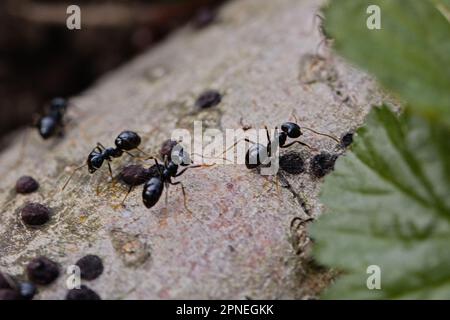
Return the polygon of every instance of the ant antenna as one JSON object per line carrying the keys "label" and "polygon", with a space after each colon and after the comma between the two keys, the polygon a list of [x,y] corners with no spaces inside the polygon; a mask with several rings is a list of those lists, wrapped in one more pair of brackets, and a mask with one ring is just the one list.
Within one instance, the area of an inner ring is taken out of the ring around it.
{"label": "ant antenna", "polygon": [[[322,133],[315,130],[307,127],[301,126],[301,129],[304,129],[312,132],[318,135],[325,136],[337,142],[338,143],[340,143],[339,139],[334,136],[333,136],[329,134]],[[292,115],[291,115],[294,119],[297,124],[299,123],[298,119],[295,114],[295,111],[292,111]]]}
{"label": "ant antenna", "polygon": [[331,135],[323,133],[321,133],[317,131],[307,127],[302,126],[301,128],[312,132],[318,135],[325,136],[337,142],[338,143],[340,143],[340,141],[335,137]]}
{"label": "ant antenna", "polygon": [[76,168],[75,168],[65,183],[62,189],[63,190],[65,189],[68,184],[69,183],[76,172],[86,166],[87,166],[87,164],[83,164],[83,165]]}

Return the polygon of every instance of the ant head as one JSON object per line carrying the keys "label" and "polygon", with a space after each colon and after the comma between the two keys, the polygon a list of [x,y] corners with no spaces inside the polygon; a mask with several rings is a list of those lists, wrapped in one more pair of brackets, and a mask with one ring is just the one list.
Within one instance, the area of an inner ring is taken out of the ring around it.
{"label": "ant head", "polygon": [[119,134],[119,135],[115,140],[115,144],[119,149],[128,151],[137,148],[141,142],[141,140],[140,136],[136,133],[132,131],[124,131]]}
{"label": "ant head", "polygon": [[55,97],[57,98],[53,98],[50,103],[50,107],[52,111],[64,112],[66,110],[67,106],[67,100],[61,97]]}
{"label": "ant head", "polygon": [[88,170],[91,174],[95,172],[101,167],[104,161],[104,158],[96,151],[92,151],[89,155],[87,160]]}
{"label": "ant head", "polygon": [[295,123],[291,122],[286,122],[281,125],[281,130],[286,133],[288,137],[293,138],[297,138],[301,136],[302,134],[300,126]]}

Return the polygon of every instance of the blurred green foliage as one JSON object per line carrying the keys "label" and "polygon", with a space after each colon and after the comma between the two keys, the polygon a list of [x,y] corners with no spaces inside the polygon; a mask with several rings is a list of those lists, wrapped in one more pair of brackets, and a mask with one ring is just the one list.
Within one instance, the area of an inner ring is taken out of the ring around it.
{"label": "blurred green foliage", "polygon": [[[450,126],[450,23],[439,10],[435,7],[434,3],[446,3],[439,1],[419,0],[335,0],[325,11],[325,29],[335,40],[335,48],[342,55],[375,75],[384,86],[396,93],[410,103],[411,107],[425,115],[444,122]],[[369,30],[366,26],[366,21],[369,15],[366,10],[369,5],[378,5],[381,10],[381,30]]]}
{"label": "blurred green foliage", "polygon": [[[443,11],[447,10],[449,1],[367,0],[334,0],[325,11],[325,31],[335,39],[335,49],[342,55],[375,75],[386,88],[400,97],[405,103],[403,114],[399,116],[386,106],[374,108],[368,117],[366,125],[358,130],[351,151],[337,161],[335,171],[326,178],[320,198],[327,210],[312,227],[311,233],[316,242],[314,254],[319,263],[342,270],[344,275],[324,294],[324,298],[377,298],[450,299],[450,195],[450,24]],[[374,4],[381,8],[381,30],[370,30],[366,27],[367,7]],[[381,290],[369,290],[366,283],[369,276],[367,269],[371,264],[381,267]]]}

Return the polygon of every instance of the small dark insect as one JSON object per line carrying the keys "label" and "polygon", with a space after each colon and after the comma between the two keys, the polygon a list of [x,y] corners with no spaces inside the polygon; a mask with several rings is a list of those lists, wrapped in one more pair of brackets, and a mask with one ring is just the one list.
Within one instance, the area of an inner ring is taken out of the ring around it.
{"label": "small dark insect", "polygon": [[47,285],[53,282],[59,275],[59,267],[56,263],[49,259],[45,257],[38,257],[29,262],[26,268],[27,274],[30,281],[36,284],[41,285]]}
{"label": "small dark insect", "polygon": [[67,185],[70,181],[76,171],[83,168],[83,167],[88,166],[88,171],[92,174],[102,167],[103,163],[106,161],[108,165],[109,172],[112,180],[113,180],[113,176],[111,167],[110,163],[113,158],[119,158],[125,153],[133,157],[136,156],[128,151],[135,149],[145,154],[139,147],[141,140],[140,136],[135,132],[126,130],[120,133],[115,140],[115,147],[105,148],[101,143],[97,143],[97,146],[92,150],[88,156],[85,164],[75,169],[74,170],[64,185],[62,189],[64,190]]}
{"label": "small dark insect", "polygon": [[[149,177],[145,183],[142,194],[144,205],[148,208],[152,208],[159,200],[166,185],[166,205],[167,203],[167,189],[169,185],[179,185],[181,186],[184,198],[184,203],[186,210],[190,212],[186,204],[186,195],[184,187],[181,182],[172,182],[172,178],[178,177],[191,168],[205,167],[209,165],[192,165],[192,161],[188,153],[184,151],[183,147],[177,142],[173,140],[167,140],[161,145],[160,154],[163,158],[165,165],[161,165],[155,157],[147,158],[155,160],[155,164],[148,169]],[[132,190],[133,186],[130,186],[130,188],[122,203],[123,204],[129,194]],[[179,166],[187,167],[178,172]]]}
{"label": "small dark insect", "polygon": [[31,193],[35,191],[39,188],[39,184],[36,180],[29,176],[22,176],[17,180],[15,188],[17,193],[23,194],[27,194]]}
{"label": "small dark insect", "polygon": [[[260,167],[269,165],[272,157],[272,146],[273,142],[278,148],[288,148],[296,143],[304,146],[312,150],[312,147],[305,143],[297,140],[286,144],[288,138],[294,139],[299,137],[303,134],[301,130],[304,129],[319,135],[325,136],[334,140],[340,143],[338,139],[330,135],[318,132],[312,129],[305,127],[301,127],[297,124],[293,122],[286,122],[281,125],[281,130],[280,132],[276,126],[275,131],[275,139],[271,139],[268,128],[265,126],[268,143],[266,146],[252,141],[246,138],[244,140],[251,144],[246,154],[245,161],[246,167],[249,169],[255,169]],[[240,141],[237,141],[231,148],[234,148]],[[225,154],[230,148],[229,148],[222,154]]]}
{"label": "small dark insect", "polygon": [[[172,182],[172,178],[178,177],[180,176],[189,169],[210,166],[208,165],[193,165],[188,153],[184,151],[183,147],[177,142],[172,140],[168,140],[163,143],[160,153],[163,157],[164,161],[164,165],[161,165],[156,158],[152,157],[155,162],[155,165],[151,167],[157,170],[157,174],[152,176],[145,184],[144,186],[142,195],[144,204],[147,208],[151,208],[159,201],[165,186],[166,188],[166,206],[167,204],[167,190],[169,185],[179,185],[181,186],[184,199],[184,205],[187,211],[190,212],[187,206],[187,203],[185,189],[181,182]],[[185,168],[178,173],[179,166],[184,166]]]}
{"label": "small dark insect", "polygon": [[37,121],[37,126],[39,133],[43,139],[47,139],[57,134],[62,134],[64,125],[63,120],[68,104],[66,99],[58,97],[51,100],[49,109],[46,115],[44,115]]}
{"label": "small dark insect", "polygon": [[[33,123],[32,127],[37,129],[41,137],[45,140],[55,136],[62,136],[64,132],[64,128],[65,124],[64,118],[68,104],[67,100],[63,98],[59,97],[52,99],[49,106],[44,114],[40,116],[34,117]],[[21,147],[18,158],[17,163],[21,163],[25,157],[24,155],[28,141],[28,136],[30,131],[27,130],[23,136]]]}
{"label": "small dark insect", "polygon": [[88,280],[92,280],[96,278],[101,275],[104,269],[102,261],[99,256],[93,255],[87,255],[77,261],[76,264],[80,269],[80,275],[82,279]]}
{"label": "small dark insect", "polygon": [[66,300],[101,300],[100,296],[94,291],[86,286],[85,285],[81,285],[79,289],[73,289],[69,290],[66,296]]}
{"label": "small dark insect", "polygon": [[166,188],[166,204],[167,202],[167,188],[171,185],[181,185],[184,201],[184,205],[186,210],[191,213],[187,206],[187,203],[185,189],[183,185],[180,181],[177,182],[173,182],[172,179],[180,176],[189,169],[196,168],[204,167],[209,165],[193,165],[189,166],[178,172],[179,166],[174,160],[166,161],[161,171],[161,166],[155,158],[154,158],[158,172],[158,175],[151,177],[144,185],[142,196],[144,204],[147,208],[151,208],[159,201],[165,186]]}
{"label": "small dark insect", "polygon": [[195,105],[199,108],[204,109],[212,107],[217,105],[221,102],[222,96],[218,91],[214,90],[210,90],[203,92],[197,99]]}
{"label": "small dark insect", "polygon": [[325,152],[321,152],[323,153],[318,154],[313,157],[311,161],[310,168],[312,173],[316,178],[320,178],[331,172],[334,168],[334,165],[337,159],[337,155],[331,154]]}
{"label": "small dark insect", "polygon": [[[149,181],[155,177],[162,177],[168,166],[176,166],[176,170],[178,170],[178,166],[188,166],[193,163],[188,153],[184,151],[183,146],[176,141],[170,139],[165,141],[164,141],[159,152],[163,159],[165,165],[159,164],[155,157],[150,157],[146,160],[152,159],[155,160],[156,164],[146,169],[142,167],[139,168],[135,166],[127,170],[129,190],[122,201],[122,206],[125,202],[125,201],[135,186]],[[198,166],[190,166],[194,168]],[[167,182],[166,177],[164,182]],[[183,170],[182,173],[187,170]],[[145,177],[145,181],[142,181]]]}
{"label": "small dark insect", "polygon": [[292,174],[300,174],[304,172],[305,170],[304,165],[304,161],[302,157],[299,153],[293,152],[280,156],[279,162],[280,168],[286,172]]}
{"label": "small dark insect", "polygon": [[125,184],[132,187],[137,186],[144,183],[151,177],[151,173],[149,169],[144,168],[142,165],[136,165],[131,165],[124,167],[120,173],[119,174],[119,180]]}
{"label": "small dark insect", "polygon": [[353,142],[353,135],[355,135],[351,132],[350,132],[346,134],[341,138],[341,145],[345,148],[349,147]]}
{"label": "small dark insect", "polygon": [[21,217],[23,222],[27,225],[33,226],[37,226],[42,225],[49,221],[51,213],[51,210],[47,207],[41,204],[37,203],[28,203],[21,209]]}

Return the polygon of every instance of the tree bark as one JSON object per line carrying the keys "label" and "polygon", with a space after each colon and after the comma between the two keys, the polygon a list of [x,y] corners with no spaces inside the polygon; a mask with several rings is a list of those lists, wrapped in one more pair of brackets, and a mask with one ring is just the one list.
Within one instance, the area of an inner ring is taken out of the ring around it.
{"label": "tree bark", "polygon": [[[333,154],[343,152],[333,140],[305,131],[301,139],[316,150],[310,150],[298,145],[282,151],[282,155],[295,152],[304,160],[304,172],[295,175],[279,170],[280,186],[278,192],[275,177],[267,178],[240,165],[220,165],[188,171],[177,179],[185,185],[191,215],[184,208],[180,186],[171,186],[166,211],[163,197],[153,209],[145,209],[141,199],[142,185],[130,194],[124,209],[119,204],[127,189],[124,185],[108,183],[109,175],[106,166],[91,176],[85,169],[78,171],[65,191],[60,191],[71,170],[82,163],[97,142],[113,147],[115,137],[124,129],[135,130],[142,135],[142,150],[157,150],[176,128],[193,129],[193,120],[203,120],[203,128],[238,129],[245,123],[257,128],[281,126],[295,112],[300,124],[339,137],[361,125],[371,105],[381,103],[383,96],[372,79],[334,56],[325,46],[317,47],[322,38],[313,22],[317,7],[317,0],[244,0],[231,2],[222,8],[216,23],[200,31],[187,27],[170,37],[166,42],[105,77],[85,93],[72,99],[73,105],[68,111],[70,119],[64,138],[44,141],[32,130],[20,162],[18,163],[24,131],[11,136],[12,143],[0,156],[1,165],[0,266],[3,271],[20,276],[29,260],[38,255],[47,256],[60,264],[63,272],[55,283],[39,292],[38,298],[62,299],[67,291],[65,269],[87,253],[97,254],[103,259],[105,271],[99,278],[86,284],[106,299],[214,298],[219,299],[293,299],[315,297],[332,279],[333,273],[313,265],[309,256],[310,241],[306,235],[308,223],[322,212],[318,196],[323,179],[314,177],[310,168],[311,158],[322,150]],[[53,215],[45,227],[29,229],[20,220],[20,208],[28,201],[44,203],[52,209]],[[215,89],[224,94],[219,106],[199,111],[194,100],[206,89]],[[39,191],[29,195],[19,195],[14,192],[15,181],[22,175],[32,175],[40,184]],[[111,163],[116,174],[125,166],[140,161],[125,155]],[[291,229],[291,221],[297,217],[302,226]]]}

